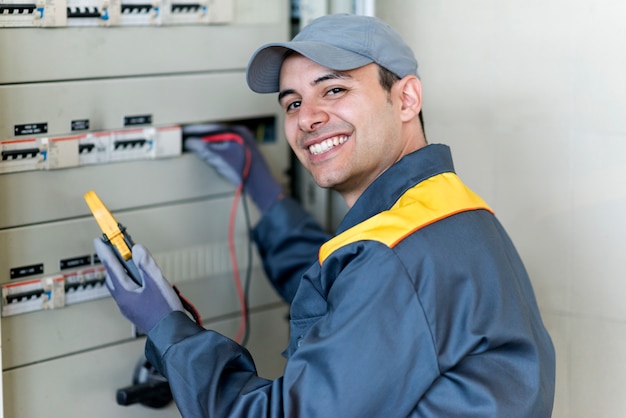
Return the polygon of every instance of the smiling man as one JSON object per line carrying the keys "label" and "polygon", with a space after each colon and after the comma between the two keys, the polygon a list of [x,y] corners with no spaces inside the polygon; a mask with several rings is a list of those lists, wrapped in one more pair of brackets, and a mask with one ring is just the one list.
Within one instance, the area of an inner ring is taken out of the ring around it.
{"label": "smiling man", "polygon": [[[244,140],[221,143],[207,132],[188,139],[186,146],[248,192],[263,214],[253,233],[269,280],[291,306],[289,343],[284,376],[272,381],[258,377],[253,360],[245,349],[224,336],[198,326],[183,313],[176,296],[147,251],[138,245],[133,255],[145,282],[142,288],[132,283],[108,248],[96,240],[96,248],[109,273],[107,283],[123,314],[148,333],[146,356],[167,377],[179,409],[184,417],[550,417],[553,403],[555,358],[552,342],[542,322],[530,281],[518,253],[488,204],[464,185],[455,173],[449,148],[440,144],[426,144],[421,113],[422,89],[413,52],[392,28],[376,18],[348,15],[329,15],[313,21],[290,42],[267,44],[255,52],[248,66],[247,82],[258,93],[276,93],[285,116],[285,134],[294,152],[319,185],[339,191],[350,208],[334,237],[329,237],[295,201],[283,195],[250,138],[239,131]],[[249,177],[241,177],[246,147],[253,152]]]}
{"label": "smiling man", "polygon": [[285,114],[285,130],[290,146],[319,186],[336,190],[343,196],[348,205],[352,206],[369,185],[383,172],[406,155],[426,145],[418,117],[421,107],[421,84],[414,74],[397,81],[388,92],[379,83],[379,65],[372,63],[353,70],[338,72],[332,71],[298,54],[291,54],[283,63],[279,100]]}

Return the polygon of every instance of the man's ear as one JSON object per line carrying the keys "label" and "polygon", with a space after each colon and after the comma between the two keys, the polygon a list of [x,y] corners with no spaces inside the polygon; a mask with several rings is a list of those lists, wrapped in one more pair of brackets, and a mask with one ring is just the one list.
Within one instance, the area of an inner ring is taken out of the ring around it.
{"label": "man's ear", "polygon": [[422,106],[422,88],[421,81],[415,75],[408,75],[396,83],[399,88],[401,103],[402,121],[410,121],[418,116]]}

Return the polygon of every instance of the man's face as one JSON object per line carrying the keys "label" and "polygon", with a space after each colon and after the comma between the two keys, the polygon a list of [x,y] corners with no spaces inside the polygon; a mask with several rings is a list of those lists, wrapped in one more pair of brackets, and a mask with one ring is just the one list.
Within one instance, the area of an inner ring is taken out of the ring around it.
{"label": "man's face", "polygon": [[400,116],[401,102],[395,85],[390,94],[384,90],[379,82],[378,65],[370,64],[354,70],[338,72],[321,66],[302,56],[293,54],[283,62],[280,78],[279,101],[285,115],[285,129],[287,140],[298,158],[320,187],[336,189],[351,207],[372,181],[403,156],[402,125]]}

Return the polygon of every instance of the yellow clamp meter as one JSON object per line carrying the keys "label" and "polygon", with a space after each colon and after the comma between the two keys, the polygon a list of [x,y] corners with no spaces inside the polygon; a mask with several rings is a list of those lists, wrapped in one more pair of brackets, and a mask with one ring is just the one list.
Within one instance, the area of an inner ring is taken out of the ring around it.
{"label": "yellow clamp meter", "polygon": [[129,275],[138,285],[142,285],[141,277],[137,268],[133,262],[131,249],[134,244],[130,236],[126,231],[126,228],[116,220],[95,192],[92,189],[83,196],[103,234],[102,241],[111,248],[120,262],[124,267]]}

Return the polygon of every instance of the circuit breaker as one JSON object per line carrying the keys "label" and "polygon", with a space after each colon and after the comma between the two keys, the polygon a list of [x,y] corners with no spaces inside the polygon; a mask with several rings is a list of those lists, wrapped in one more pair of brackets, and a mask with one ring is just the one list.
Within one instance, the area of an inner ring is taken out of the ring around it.
{"label": "circuit breaker", "polygon": [[231,23],[235,20],[235,8],[240,6],[247,7],[245,1],[222,0],[177,1],[173,0],[46,0],[30,1],[2,0],[0,4],[0,27],[75,27],[153,25],[185,25]]}
{"label": "circuit breaker", "polygon": [[[281,135],[279,110],[274,96],[251,93],[245,84],[245,67],[252,52],[261,44],[289,38],[289,9],[285,1],[205,0],[198,2],[111,0],[51,0],[30,3],[0,0],[0,203],[0,259],[2,378],[2,416],[24,418],[49,416],[78,417],[179,417],[173,403],[155,408],[141,404],[122,406],[116,402],[116,390],[132,384],[133,371],[142,355],[145,339],[122,317],[103,284],[105,273],[93,250],[92,240],[101,234],[83,199],[83,193],[94,189],[136,241],[147,246],[169,280],[176,284],[198,309],[206,326],[234,338],[242,320],[240,301],[233,280],[233,270],[250,268],[248,346],[262,375],[269,378],[281,375],[284,362],[281,353],[287,342],[287,308],[267,282],[255,251],[250,252],[249,224],[259,217],[252,206],[234,205],[235,188],[200,159],[182,150],[182,127],[189,124],[218,122],[245,124],[257,134],[259,145],[277,178],[286,183],[289,160],[287,146]],[[235,219],[233,231],[226,227],[231,216]]]}

